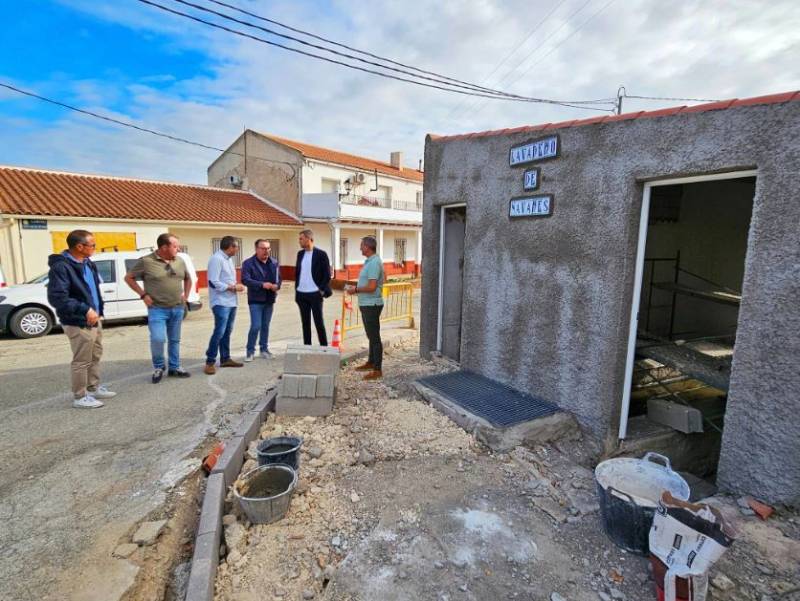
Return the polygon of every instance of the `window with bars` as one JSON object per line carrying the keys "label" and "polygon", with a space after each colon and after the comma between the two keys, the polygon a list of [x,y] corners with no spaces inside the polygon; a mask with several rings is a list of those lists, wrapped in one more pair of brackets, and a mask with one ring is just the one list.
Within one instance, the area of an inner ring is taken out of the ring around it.
{"label": "window with bars", "polygon": [[423,192],[419,190],[416,194],[416,208],[420,210],[422,209],[423,205]]}
{"label": "window with bars", "polygon": [[340,238],[339,251],[342,269],[346,269],[348,258],[348,238]]}
{"label": "window with bars", "polygon": [[404,238],[395,238],[394,251],[394,263],[397,265],[402,265],[406,260],[406,246],[407,240]]}
{"label": "window with bars", "polygon": [[279,254],[280,248],[280,240],[276,239],[268,239],[270,246],[270,251],[269,256],[279,262],[280,262]]}
{"label": "window with bars", "polygon": [[[240,268],[242,261],[242,238],[235,238],[238,247],[236,254],[232,257],[233,259],[235,268]],[[211,242],[212,250],[212,254],[220,250],[220,246],[222,238],[212,238]]]}

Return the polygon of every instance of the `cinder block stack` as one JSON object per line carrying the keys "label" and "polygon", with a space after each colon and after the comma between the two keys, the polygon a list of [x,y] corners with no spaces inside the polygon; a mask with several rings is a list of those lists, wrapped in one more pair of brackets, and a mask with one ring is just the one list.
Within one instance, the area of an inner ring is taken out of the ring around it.
{"label": "cinder block stack", "polygon": [[287,347],[285,358],[284,373],[281,380],[275,410],[278,415],[311,416],[324,416],[332,413],[336,387],[336,380],[340,367],[341,358],[339,349],[328,347],[293,344]]}

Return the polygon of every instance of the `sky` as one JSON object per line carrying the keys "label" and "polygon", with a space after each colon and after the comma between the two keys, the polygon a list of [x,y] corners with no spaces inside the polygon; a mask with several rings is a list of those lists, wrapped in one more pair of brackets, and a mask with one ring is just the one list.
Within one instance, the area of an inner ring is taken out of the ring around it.
{"label": "sky", "polygon": [[[245,127],[386,161],[392,151],[403,151],[406,165],[416,167],[423,156],[425,135],[462,133],[596,116],[601,112],[555,105],[486,100],[415,86],[311,59],[171,15],[136,0],[28,0],[18,3],[0,38],[0,82],[112,117],[219,148],[228,147]],[[259,15],[416,67],[515,94],[561,100],[613,99],[622,85],[630,95],[708,99],[740,98],[800,89],[800,4],[795,0],[457,0],[358,1],[354,0],[225,0]],[[0,88],[0,164],[206,184],[206,168],[220,153],[177,143],[97,120]],[[624,99],[623,113],[698,102]],[[177,10],[213,18],[173,0],[154,0]],[[238,25],[254,34],[299,48],[294,44]],[[191,0],[224,11],[205,0]]]}

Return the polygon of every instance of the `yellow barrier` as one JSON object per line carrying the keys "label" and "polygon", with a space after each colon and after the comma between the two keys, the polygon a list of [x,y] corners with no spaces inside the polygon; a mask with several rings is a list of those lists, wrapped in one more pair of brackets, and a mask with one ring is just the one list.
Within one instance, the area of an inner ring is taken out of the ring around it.
{"label": "yellow barrier", "polygon": [[[408,283],[388,283],[383,285],[382,295],[384,302],[384,308],[381,314],[380,323],[408,319],[410,328],[414,328],[413,305],[413,285]],[[349,295],[345,293],[342,298],[342,316],[341,321],[342,341],[346,337],[344,333],[363,327],[358,306],[358,295]]]}

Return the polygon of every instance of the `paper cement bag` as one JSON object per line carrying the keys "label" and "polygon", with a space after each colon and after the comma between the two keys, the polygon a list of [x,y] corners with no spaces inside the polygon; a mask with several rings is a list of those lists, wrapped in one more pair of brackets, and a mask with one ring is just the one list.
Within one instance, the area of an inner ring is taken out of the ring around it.
{"label": "paper cement bag", "polygon": [[691,504],[675,498],[668,492],[664,492],[655,513],[649,536],[650,551],[668,567],[664,579],[664,601],[676,601],[676,577],[689,579],[690,601],[705,601],[707,597],[708,581],[708,570],[723,554],[733,542],[733,531],[728,526],[718,510],[704,504]]}

